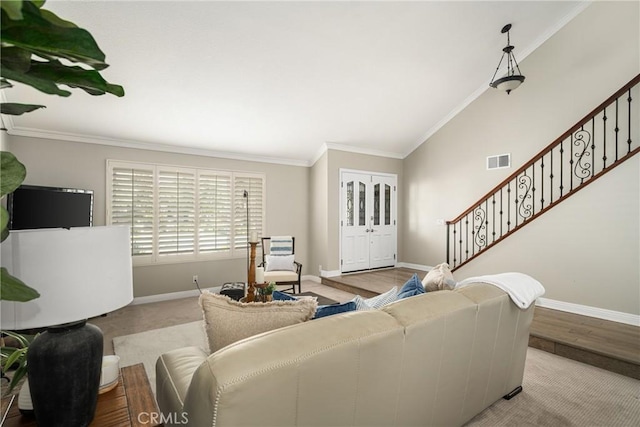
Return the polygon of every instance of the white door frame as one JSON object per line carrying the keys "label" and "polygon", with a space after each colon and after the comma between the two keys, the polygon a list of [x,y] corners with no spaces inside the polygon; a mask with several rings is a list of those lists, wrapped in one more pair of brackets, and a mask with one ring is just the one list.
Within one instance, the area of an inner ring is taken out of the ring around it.
{"label": "white door frame", "polygon": [[[343,272],[343,237],[343,222],[345,219],[343,215],[346,201],[344,199],[343,183],[346,181],[343,178],[345,174],[350,174],[367,175],[371,177],[378,177],[384,182],[392,181],[393,187],[391,197],[391,230],[388,226],[384,236],[369,234],[367,238],[367,244],[371,245],[373,240],[380,241],[385,238],[385,246],[383,252],[377,251],[378,257],[382,256],[382,264],[380,260],[372,264],[369,255],[365,269],[369,269],[384,266],[395,266],[397,262],[397,178],[397,174],[386,173],[382,172],[356,170],[352,169],[340,168],[339,173],[339,188],[340,200],[338,206],[339,211],[338,215],[339,223],[339,250],[340,272]],[[366,225],[369,232],[371,228],[378,232],[385,228],[384,225],[380,226],[370,227],[371,223],[368,217]],[[371,189],[375,185],[372,182]],[[381,265],[386,263],[388,263],[388,265]]]}

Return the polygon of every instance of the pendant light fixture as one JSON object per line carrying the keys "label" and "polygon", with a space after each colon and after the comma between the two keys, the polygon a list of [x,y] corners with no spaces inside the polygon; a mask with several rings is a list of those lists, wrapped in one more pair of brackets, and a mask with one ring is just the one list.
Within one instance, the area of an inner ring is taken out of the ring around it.
{"label": "pendant light fixture", "polygon": [[[508,95],[513,90],[520,86],[520,84],[526,79],[521,73],[513,52],[514,47],[510,43],[509,32],[512,26],[511,24],[507,24],[502,28],[501,33],[507,33],[507,45],[502,49],[503,53],[490,84],[491,87],[501,90],[505,90]],[[496,76],[505,58],[506,55],[507,72],[505,76],[496,80]]]}

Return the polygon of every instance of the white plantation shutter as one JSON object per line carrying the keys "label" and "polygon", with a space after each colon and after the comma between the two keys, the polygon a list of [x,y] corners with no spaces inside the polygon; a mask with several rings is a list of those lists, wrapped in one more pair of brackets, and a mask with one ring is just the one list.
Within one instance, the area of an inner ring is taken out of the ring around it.
{"label": "white plantation shutter", "polygon": [[[234,249],[242,249],[247,247],[247,200],[248,202],[249,235],[253,230],[257,232],[260,237],[262,234],[262,226],[264,219],[264,177],[260,175],[245,174],[235,173],[234,179]],[[244,199],[244,191],[247,191],[248,199]]]}
{"label": "white plantation shutter", "polygon": [[131,225],[132,255],[152,255],[153,251],[154,217],[154,168],[114,167],[111,170],[111,186],[109,210],[110,224],[115,225]]}
{"label": "white plantation shutter", "polygon": [[198,176],[199,190],[198,198],[199,220],[199,253],[230,253],[231,249],[232,200],[231,187],[231,174],[216,174],[201,171]]}
{"label": "white plantation shutter", "polygon": [[196,185],[194,172],[174,170],[159,170],[158,175],[158,251],[159,255],[174,254],[195,254],[195,239],[196,217],[195,195]]}
{"label": "white plantation shutter", "polygon": [[135,262],[149,263],[245,256],[247,236],[247,200],[243,196],[245,189],[249,195],[249,230],[262,235],[264,220],[265,190],[265,179],[263,174],[255,174],[126,162],[107,160],[107,180],[109,199],[107,203],[107,224],[130,224],[132,233],[132,253]]}

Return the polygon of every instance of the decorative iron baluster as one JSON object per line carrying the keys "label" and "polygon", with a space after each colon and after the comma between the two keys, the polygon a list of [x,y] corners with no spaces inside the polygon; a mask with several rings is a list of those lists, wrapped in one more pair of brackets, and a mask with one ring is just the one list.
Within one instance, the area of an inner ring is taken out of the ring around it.
{"label": "decorative iron baluster", "polygon": [[485,199],[485,214],[486,212],[485,225],[486,229],[485,234],[485,244],[488,244],[488,240],[489,234],[488,229],[489,231],[488,208],[488,199]]}
{"label": "decorative iron baluster", "polygon": [[591,176],[595,176],[595,162],[596,164],[595,158],[596,160],[595,153],[595,118],[594,116],[591,120],[592,126],[592,130],[591,134],[593,135],[591,149],[592,155]]}
{"label": "decorative iron baluster", "polygon": [[[532,179],[527,175],[525,170],[524,174],[517,180],[519,181],[518,188],[523,189],[525,193],[520,196],[516,196],[520,201],[518,212],[519,216],[523,217],[523,222],[530,218],[532,214],[532,207],[531,203],[526,204],[525,201],[531,199],[533,195],[529,194],[532,187]],[[518,218],[518,215],[515,217]]]}
{"label": "decorative iron baluster", "polygon": [[507,184],[507,196],[508,200],[507,207],[507,232],[510,232],[511,218],[511,195],[510,180]]}
{"label": "decorative iron baluster", "polygon": [[575,137],[573,144],[577,147],[579,147],[578,152],[574,154],[577,159],[573,172],[576,177],[580,179],[580,184],[584,183],[584,179],[588,178],[591,174],[589,168],[591,168],[591,164],[587,162],[583,163],[584,159],[592,155],[587,151],[591,137],[588,131],[584,130],[584,127],[580,127],[582,128],[574,133]]}
{"label": "decorative iron baluster", "polygon": [[550,187],[549,185],[550,191],[550,204],[553,204],[554,199],[553,198],[554,191],[553,184],[553,180],[554,176],[553,171],[553,149],[551,149],[550,152]]}
{"label": "decorative iron baluster", "polygon": [[459,247],[460,261],[463,262],[462,247],[463,242],[462,235],[462,223],[463,222],[459,221],[460,227],[460,232]]}
{"label": "decorative iron baluster", "polygon": [[628,99],[627,97],[628,105],[628,138],[627,142],[628,146],[628,153],[632,152],[631,151],[631,146],[632,142],[631,137],[631,127],[632,129],[631,122],[631,116],[632,118],[631,111],[631,104],[632,100],[631,93],[631,87],[628,92]]}
{"label": "decorative iron baluster", "polygon": [[606,123],[607,119],[606,112],[606,106],[603,111],[603,162],[603,169],[606,169],[607,165],[606,164],[607,157],[606,152]]}
{"label": "decorative iron baluster", "polygon": [[532,179],[531,183],[532,185],[531,189],[532,193],[530,197],[532,201],[532,215],[535,215],[535,190],[536,192],[535,183],[535,163],[531,166],[532,174]]}
{"label": "decorative iron baluster", "polygon": [[503,188],[500,188],[500,212],[499,210],[500,218],[500,237],[502,237],[503,233],[503,225],[504,221],[503,214],[504,213],[503,208]]}
{"label": "decorative iron baluster", "polygon": [[496,229],[496,225],[495,221],[496,219],[495,212],[496,202],[495,197],[495,193],[493,193],[492,198],[492,222],[493,220],[492,229],[492,243],[495,242]]}
{"label": "decorative iron baluster", "polygon": [[615,126],[614,130],[615,136],[615,161],[617,161],[619,157],[618,156],[618,135],[619,131],[618,116],[619,116],[618,103],[619,98],[616,98],[615,103]]}
{"label": "decorative iron baluster", "polygon": [[[484,223],[486,216],[486,212],[482,208],[480,204],[474,211],[473,221],[475,234],[474,237],[474,250],[477,245],[480,251],[486,244],[486,227]],[[479,225],[475,226],[475,223],[476,219]]]}
{"label": "decorative iron baluster", "polygon": [[516,176],[515,189],[515,196],[514,200],[515,206],[514,208],[515,212],[515,227],[513,228],[517,228],[519,224],[518,222],[519,218],[519,211],[518,206],[519,200],[518,189],[519,187],[517,183],[517,178]]}
{"label": "decorative iron baluster", "polygon": [[469,258],[469,226],[468,213],[465,217],[465,228],[466,232],[465,243],[465,260]]}
{"label": "decorative iron baluster", "polygon": [[[471,235],[471,256],[475,255],[475,237],[476,233],[475,224],[475,214],[472,214]],[[476,210],[474,209],[475,210],[471,212],[473,212]]]}
{"label": "decorative iron baluster", "polygon": [[540,177],[541,185],[541,201],[540,199],[541,205],[541,210],[545,209],[544,208],[544,204],[545,200],[544,199],[544,184],[545,180],[544,175],[544,154],[541,158],[540,173],[541,179]]}
{"label": "decorative iron baluster", "polygon": [[[573,146],[574,148],[574,134],[571,134],[570,150],[570,154],[569,167],[571,171],[573,171],[573,167],[574,161],[573,159],[574,155]],[[569,173],[570,179],[570,185],[569,192],[573,191],[573,172]]]}
{"label": "decorative iron baluster", "polygon": [[564,151],[563,144],[564,141],[561,141],[560,144],[560,188],[559,186],[560,192],[560,198],[562,198],[563,194],[564,185],[563,164],[564,166],[563,159],[563,155]]}

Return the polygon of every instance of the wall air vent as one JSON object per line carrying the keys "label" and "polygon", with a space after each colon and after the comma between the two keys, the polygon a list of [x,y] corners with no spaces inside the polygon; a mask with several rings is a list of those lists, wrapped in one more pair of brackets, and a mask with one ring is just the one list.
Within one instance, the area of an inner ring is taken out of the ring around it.
{"label": "wall air vent", "polygon": [[502,154],[500,155],[496,155],[487,157],[487,170],[507,168],[511,167],[510,154]]}

